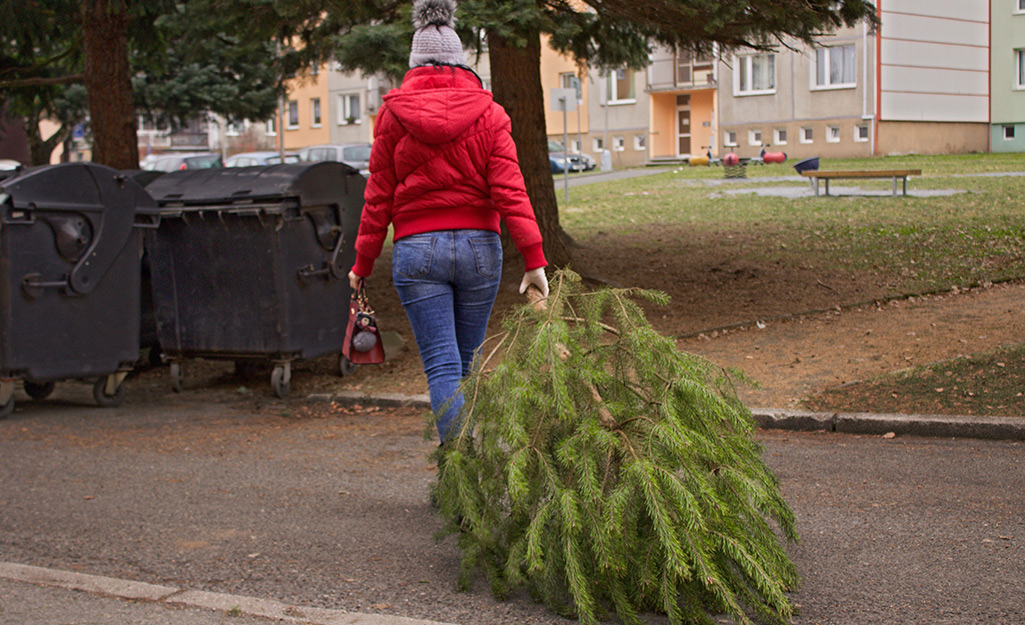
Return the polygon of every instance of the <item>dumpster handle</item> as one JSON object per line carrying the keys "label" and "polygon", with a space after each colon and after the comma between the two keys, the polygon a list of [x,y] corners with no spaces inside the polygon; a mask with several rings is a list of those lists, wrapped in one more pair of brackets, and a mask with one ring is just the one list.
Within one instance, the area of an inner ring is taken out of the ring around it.
{"label": "dumpster handle", "polygon": [[314,278],[321,277],[325,277],[326,279],[347,280],[347,271],[340,265],[341,251],[345,240],[344,231],[339,233],[335,246],[332,251],[330,259],[321,269],[315,269],[312,263],[298,269],[297,273],[301,281],[305,283]]}
{"label": "dumpster handle", "polygon": [[23,292],[31,299],[37,299],[42,296],[44,289],[48,288],[65,289],[69,290],[69,280],[48,282],[42,280],[41,274],[35,273],[30,273],[23,276],[21,285]]}

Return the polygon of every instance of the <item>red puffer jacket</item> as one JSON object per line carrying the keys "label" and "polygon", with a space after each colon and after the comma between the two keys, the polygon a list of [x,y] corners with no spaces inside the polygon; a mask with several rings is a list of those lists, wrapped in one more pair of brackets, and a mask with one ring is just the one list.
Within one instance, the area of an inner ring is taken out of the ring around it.
{"label": "red puffer jacket", "polygon": [[400,87],[386,95],[376,123],[364,207],[355,246],[357,255],[353,273],[368,277],[380,252],[390,223],[394,225],[394,239],[436,230],[473,229],[500,231],[500,217],[504,221],[529,270],[545,266],[541,237],[526,191],[512,138],[510,118],[471,72],[457,68],[428,66],[411,69]]}

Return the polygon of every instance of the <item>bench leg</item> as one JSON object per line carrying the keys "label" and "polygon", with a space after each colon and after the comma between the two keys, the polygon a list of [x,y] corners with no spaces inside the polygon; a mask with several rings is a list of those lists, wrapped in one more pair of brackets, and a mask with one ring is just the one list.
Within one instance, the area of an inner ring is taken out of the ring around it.
{"label": "bench leg", "polygon": [[892,196],[896,197],[897,193],[897,176],[894,176],[892,180]]}
{"label": "bench leg", "polygon": [[903,187],[903,194],[905,197],[907,193],[906,187],[907,179],[906,175],[903,179],[902,183]]}
{"label": "bench leg", "polygon": [[819,195],[819,182],[818,178],[812,176],[811,181],[811,182],[815,197]]}
{"label": "bench leg", "polygon": [[829,197],[829,186],[830,182],[829,178],[825,178],[825,195]]}

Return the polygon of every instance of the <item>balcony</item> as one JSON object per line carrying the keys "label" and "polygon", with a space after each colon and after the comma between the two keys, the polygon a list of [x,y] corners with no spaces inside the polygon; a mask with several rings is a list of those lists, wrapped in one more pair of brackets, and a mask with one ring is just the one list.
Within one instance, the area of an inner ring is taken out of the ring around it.
{"label": "balcony", "polygon": [[666,58],[653,60],[647,70],[647,85],[646,90],[649,92],[712,88],[716,86],[714,67],[712,61],[696,60],[692,62],[679,58]]}

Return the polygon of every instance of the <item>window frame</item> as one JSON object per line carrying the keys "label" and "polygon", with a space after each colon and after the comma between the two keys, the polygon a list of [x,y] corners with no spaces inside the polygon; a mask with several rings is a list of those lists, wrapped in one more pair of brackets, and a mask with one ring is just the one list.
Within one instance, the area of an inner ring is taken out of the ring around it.
{"label": "window frame", "polygon": [[814,143],[814,129],[811,127],[801,127],[799,133],[799,142],[802,144],[810,144]]}
{"label": "window frame", "polygon": [[[741,97],[776,94],[776,72],[775,53],[764,52],[751,54],[735,55],[734,60],[733,82],[734,96]],[[755,89],[752,84],[742,84],[752,82],[754,62],[755,58],[763,58],[771,60],[771,69],[769,77],[772,85],[767,88]]]}
{"label": "window frame", "polygon": [[[868,142],[870,137],[871,132],[868,124],[855,124],[853,128],[853,140],[856,142]],[[860,130],[865,128],[865,134],[864,138],[861,137]]]}
{"label": "window frame", "polygon": [[748,146],[754,146],[761,147],[764,145],[762,141],[763,135],[761,129],[748,129]]}
{"label": "window frame", "polygon": [[312,128],[318,128],[322,127],[322,112],[321,101],[319,97],[310,99],[311,125]]}
{"label": "window frame", "polygon": [[295,130],[300,128],[299,104],[297,100],[290,100],[287,102],[286,121],[286,130]]}
{"label": "window frame", "polygon": [[734,130],[724,130],[723,145],[726,147],[737,147],[737,132]]}
{"label": "window frame", "polygon": [[1015,55],[1015,67],[1016,71],[1015,86],[1016,91],[1025,89],[1025,48],[1014,49]]}
{"label": "window frame", "polygon": [[839,143],[841,140],[841,133],[840,126],[836,125],[830,125],[826,127],[825,141],[828,143]]}
{"label": "window frame", "polygon": [[[857,87],[857,48],[855,44],[848,44],[829,46],[820,46],[813,49],[815,55],[810,65],[810,90],[815,91],[846,89],[853,89]],[[853,82],[845,82],[831,83],[829,69],[834,51],[841,51],[850,48],[853,65],[851,73],[853,77]],[[826,83],[818,84],[818,70],[820,66],[819,52],[824,52],[827,69],[825,76]]]}
{"label": "window frame", "polygon": [[[337,94],[338,99],[337,116],[337,125],[342,126],[362,124],[362,99],[359,93],[350,92]],[[355,114],[353,114],[353,102],[355,102]]]}
{"label": "window frame", "polygon": [[773,130],[773,145],[787,145],[788,137],[788,129],[780,129],[778,128]]}
{"label": "window frame", "polygon": [[[620,68],[610,72],[605,75],[605,104],[611,106],[633,104],[637,103],[636,94],[636,71],[629,68]],[[616,99],[612,98],[613,85],[619,83],[622,79],[618,78],[619,72],[627,72],[629,79],[629,96],[626,98],[619,98],[616,92]],[[618,77],[613,79],[614,74]]]}
{"label": "window frame", "polygon": [[1007,125],[1003,125],[1002,130],[1003,130],[1002,134],[1004,141],[1014,141],[1016,138],[1016,128],[1014,124]]}

